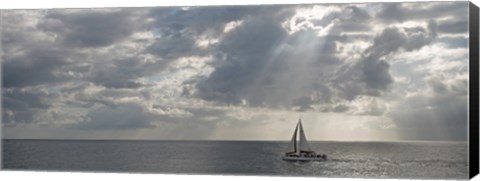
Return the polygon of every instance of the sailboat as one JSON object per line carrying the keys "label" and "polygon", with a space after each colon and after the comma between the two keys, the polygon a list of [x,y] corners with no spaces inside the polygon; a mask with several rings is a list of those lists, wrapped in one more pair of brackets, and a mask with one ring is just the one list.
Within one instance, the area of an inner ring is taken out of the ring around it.
{"label": "sailboat", "polygon": [[[301,121],[301,119],[299,119],[290,143],[288,149],[288,150],[282,158],[283,160],[290,161],[323,161],[327,159],[327,156],[324,154],[318,154],[311,149],[306,138]],[[299,141],[297,141],[297,136],[299,136]]]}

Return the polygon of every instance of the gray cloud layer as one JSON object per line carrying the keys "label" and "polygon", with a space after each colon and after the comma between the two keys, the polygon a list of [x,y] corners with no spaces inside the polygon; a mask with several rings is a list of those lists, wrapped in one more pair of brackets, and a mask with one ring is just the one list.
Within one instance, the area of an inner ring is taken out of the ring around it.
{"label": "gray cloud layer", "polygon": [[[443,3],[381,3],[358,5],[325,5],[314,11],[313,5],[285,6],[180,7],[71,10],[28,11],[10,10],[2,13],[3,119],[6,127],[15,127],[21,124],[39,124],[64,129],[100,131],[158,129],[164,124],[177,124],[178,128],[190,128],[197,123],[203,128],[191,133],[206,136],[227,119],[229,124],[241,126],[253,124],[235,116],[235,111],[253,108],[276,111],[329,113],[379,117],[390,120],[402,134],[400,139],[430,139],[463,140],[466,127],[466,88],[468,80],[457,76],[467,74],[466,69],[446,68],[436,72],[429,69],[446,66],[433,64],[438,59],[453,65],[457,60],[431,55],[432,63],[424,63],[421,57],[398,60],[402,55],[423,52],[440,47],[440,51],[460,51],[467,48],[467,2]],[[406,67],[417,65],[428,67],[421,70],[402,70],[402,63]],[[405,79],[418,81],[415,85],[398,82]],[[430,129],[432,125],[440,125],[438,129]],[[412,71],[410,76],[402,72]]]}

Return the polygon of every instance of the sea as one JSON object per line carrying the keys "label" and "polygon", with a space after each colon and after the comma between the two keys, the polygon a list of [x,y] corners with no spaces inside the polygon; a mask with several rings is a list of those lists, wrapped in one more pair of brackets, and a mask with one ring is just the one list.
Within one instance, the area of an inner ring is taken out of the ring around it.
{"label": "sea", "polygon": [[329,160],[318,162],[295,162],[283,161],[281,158],[288,146],[288,142],[274,141],[137,141],[87,140],[14,140],[4,139],[2,143],[2,169],[9,170],[61,171],[136,173],[206,174],[211,175],[253,175],[276,176],[325,177],[350,178],[391,178],[434,179],[468,179],[468,146],[466,142],[319,142],[310,142],[310,147],[318,153],[327,154]]}

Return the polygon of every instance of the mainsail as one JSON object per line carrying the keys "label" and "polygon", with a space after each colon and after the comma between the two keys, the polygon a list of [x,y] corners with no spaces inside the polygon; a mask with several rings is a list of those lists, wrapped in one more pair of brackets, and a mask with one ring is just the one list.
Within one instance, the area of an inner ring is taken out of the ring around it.
{"label": "mainsail", "polygon": [[[303,151],[306,152],[310,152],[312,151],[308,143],[304,132],[303,127],[301,123],[301,119],[299,119],[299,121],[292,136],[291,141],[288,148],[287,153],[287,154],[292,153],[296,153],[298,154]],[[297,135],[299,135],[299,140],[297,143]]]}
{"label": "mainsail", "polygon": [[294,132],[289,146],[288,149],[287,153],[296,153],[297,151],[297,147],[296,143],[297,145],[296,137],[297,139],[298,124],[297,125]]}

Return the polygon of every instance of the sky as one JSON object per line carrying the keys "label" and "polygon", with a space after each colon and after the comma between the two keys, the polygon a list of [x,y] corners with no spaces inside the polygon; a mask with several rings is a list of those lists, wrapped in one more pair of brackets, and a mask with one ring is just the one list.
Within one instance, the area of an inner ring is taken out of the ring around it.
{"label": "sky", "polygon": [[465,141],[467,137],[468,87],[468,2],[423,2],[419,3],[391,3],[239,6],[121,8],[18,10],[1,10],[2,90],[2,137],[7,138],[32,139],[108,139],[203,140],[289,140],[300,116],[308,140],[359,141],[409,140],[436,140]]}

